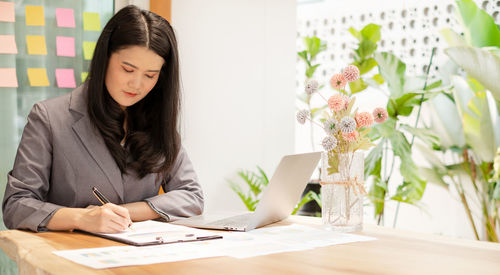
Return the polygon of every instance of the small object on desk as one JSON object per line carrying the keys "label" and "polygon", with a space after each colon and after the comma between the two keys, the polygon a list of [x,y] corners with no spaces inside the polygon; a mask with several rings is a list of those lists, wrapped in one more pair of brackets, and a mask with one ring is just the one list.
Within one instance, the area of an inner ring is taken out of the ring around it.
{"label": "small object on desk", "polygon": [[93,235],[136,246],[140,246],[164,244],[183,242],[188,242],[220,239],[224,238],[220,235],[217,235],[212,232],[203,230],[190,228],[182,226],[161,222],[148,220],[134,223],[134,230],[129,230],[119,233],[100,233],[86,232]]}
{"label": "small object on desk", "polygon": [[[93,193],[96,197],[103,205],[110,202],[95,186],[91,188]],[[132,222],[131,220],[127,228],[131,228],[132,226]]]}
{"label": "small object on desk", "polygon": [[92,191],[93,193],[96,197],[103,205],[107,203],[111,203],[110,202],[96,187],[92,187]]}

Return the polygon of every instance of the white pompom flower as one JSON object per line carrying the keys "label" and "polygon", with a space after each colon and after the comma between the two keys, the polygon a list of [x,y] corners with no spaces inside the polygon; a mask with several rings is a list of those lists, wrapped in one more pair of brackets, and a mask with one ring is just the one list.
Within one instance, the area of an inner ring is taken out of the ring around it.
{"label": "white pompom flower", "polygon": [[342,118],[339,124],[340,131],[343,133],[348,134],[346,133],[351,133],[356,130],[356,122],[354,118],[350,117],[347,116]]}
{"label": "white pompom flower", "polygon": [[297,120],[300,124],[304,124],[309,117],[310,116],[310,112],[308,110],[304,109],[299,111],[298,111],[296,115]]}
{"label": "white pompom flower", "polygon": [[305,92],[309,95],[311,95],[317,91],[319,87],[319,82],[314,79],[307,79],[306,81],[305,88]]}
{"label": "white pompom flower", "polygon": [[331,136],[327,136],[323,139],[322,143],[322,147],[327,151],[330,151],[336,148],[337,144],[337,139],[335,137]]}
{"label": "white pompom flower", "polygon": [[335,134],[335,133],[338,129],[338,125],[337,127],[338,122],[335,118],[331,118],[327,120],[323,123],[323,128],[328,135],[330,135]]}

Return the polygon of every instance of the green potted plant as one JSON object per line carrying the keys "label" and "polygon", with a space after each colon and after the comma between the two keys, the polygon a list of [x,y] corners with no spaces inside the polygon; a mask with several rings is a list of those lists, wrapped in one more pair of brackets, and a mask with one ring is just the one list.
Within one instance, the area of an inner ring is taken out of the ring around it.
{"label": "green potted plant", "polygon": [[442,94],[429,102],[429,108],[432,112],[432,124],[428,127],[440,137],[439,142],[431,149],[424,147],[419,148],[430,162],[430,167],[420,168],[420,172],[428,181],[449,189],[455,189],[477,240],[483,239],[494,242],[499,242],[500,176],[500,85],[497,79],[500,74],[500,31],[492,17],[482,10],[471,0],[458,0],[457,5],[457,15],[464,31],[464,37],[449,29],[442,30],[442,34],[450,46],[445,52],[453,62],[466,72],[461,75],[456,68],[443,74],[452,86],[451,92]]}

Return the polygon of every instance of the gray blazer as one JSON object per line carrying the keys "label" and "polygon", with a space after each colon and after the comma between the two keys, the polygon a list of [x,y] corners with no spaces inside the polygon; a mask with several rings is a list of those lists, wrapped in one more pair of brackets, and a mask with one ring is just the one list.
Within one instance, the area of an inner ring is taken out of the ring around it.
{"label": "gray blazer", "polygon": [[[108,150],[100,134],[91,123],[87,111],[86,88],[82,85],[69,94],[37,103],[30,112],[17,153],[13,169],[9,173],[2,207],[4,224],[9,228],[26,229],[34,231],[46,231],[45,226],[57,209],[64,207],[83,207],[100,204],[93,194],[91,188],[95,185],[112,203],[119,204],[141,201],[145,201],[163,218],[168,221],[180,217],[184,217],[201,214],[203,209],[203,194],[191,162],[182,147],[174,165],[165,180],[160,181],[156,174],[149,174],[140,180],[132,170],[128,170],[126,174],[122,174]],[[165,194],[158,195],[160,185],[165,190]]]}

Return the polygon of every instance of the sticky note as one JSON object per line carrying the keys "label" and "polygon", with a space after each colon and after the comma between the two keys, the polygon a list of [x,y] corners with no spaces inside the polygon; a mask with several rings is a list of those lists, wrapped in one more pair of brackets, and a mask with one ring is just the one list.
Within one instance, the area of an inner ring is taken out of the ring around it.
{"label": "sticky note", "polygon": [[60,88],[76,88],[74,73],[74,69],[56,69],[55,72],[56,76],[57,86]]}
{"label": "sticky note", "polygon": [[18,87],[17,77],[15,68],[0,68],[0,87]]}
{"label": "sticky note", "polygon": [[47,52],[45,40],[45,36],[31,36],[29,34],[26,38],[28,54],[33,55],[47,55]]}
{"label": "sticky note", "polygon": [[75,28],[74,10],[73,9],[63,8],[56,8],[56,19],[57,25],[58,27],[62,27]]}
{"label": "sticky note", "polygon": [[56,36],[56,50],[57,56],[67,56],[74,57],[75,55],[75,38],[73,37],[60,36]]}
{"label": "sticky note", "polygon": [[83,47],[84,59],[87,60],[91,60],[96,46],[96,42],[84,41],[83,43]]}
{"label": "sticky note", "polygon": [[49,86],[49,82],[47,76],[46,69],[44,68],[28,68],[27,70],[29,82],[30,82],[30,86],[38,87]]}
{"label": "sticky note", "polygon": [[7,22],[15,22],[15,9],[14,2],[8,2],[0,1],[0,21]]}
{"label": "sticky note", "polygon": [[86,78],[87,80],[88,73],[89,72],[81,72],[81,82],[85,82]]}
{"label": "sticky note", "polygon": [[25,6],[25,11],[26,25],[29,26],[44,26],[45,24],[44,15],[44,11],[43,6],[27,6],[29,5]]}
{"label": "sticky note", "polygon": [[0,35],[0,54],[16,54],[18,53],[16,44],[15,37],[14,35]]}
{"label": "sticky note", "polygon": [[83,12],[83,20],[84,30],[89,31],[100,31],[101,29],[101,27],[99,13],[97,13]]}

